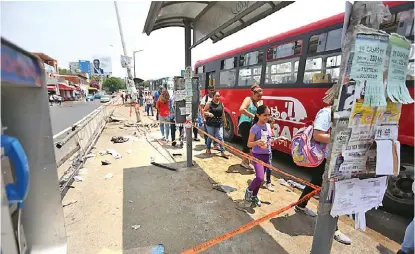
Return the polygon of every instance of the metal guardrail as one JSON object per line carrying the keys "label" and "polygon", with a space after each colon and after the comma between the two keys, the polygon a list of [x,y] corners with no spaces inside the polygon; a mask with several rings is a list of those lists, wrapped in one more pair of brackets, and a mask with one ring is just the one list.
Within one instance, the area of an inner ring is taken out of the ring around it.
{"label": "metal guardrail", "polygon": [[[86,157],[98,138],[116,107],[112,105],[117,104],[120,98],[115,98],[109,102],[102,105],[96,109],[79,121],[53,137],[55,146],[55,155],[57,168],[66,167],[63,174],[58,175],[60,183],[61,194],[71,182],[82,166]],[[62,172],[62,170],[58,170],[58,172]],[[72,157],[73,159],[69,161]]]}

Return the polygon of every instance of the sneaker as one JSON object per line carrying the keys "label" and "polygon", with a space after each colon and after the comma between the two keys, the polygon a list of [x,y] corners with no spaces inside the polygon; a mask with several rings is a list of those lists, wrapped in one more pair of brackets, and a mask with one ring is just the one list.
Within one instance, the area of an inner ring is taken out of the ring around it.
{"label": "sneaker", "polygon": [[199,138],[194,138],[193,140],[197,142],[201,141],[200,140]]}
{"label": "sneaker", "polygon": [[177,143],[175,142],[177,141],[173,141],[172,143],[172,147],[173,145],[175,147]]}
{"label": "sneaker", "polygon": [[344,234],[339,230],[337,230],[334,235],[334,239],[339,242],[346,245],[350,245],[352,243],[351,239]]}
{"label": "sneaker", "polygon": [[252,169],[249,164],[249,163],[244,162],[246,161],[242,161],[242,163],[240,165],[245,168],[248,169]]}
{"label": "sneaker", "polygon": [[276,191],[275,190],[271,183],[268,183],[265,185],[266,189],[267,189],[272,192]]}
{"label": "sneaker", "polygon": [[261,202],[257,196],[252,196],[252,202],[258,206],[259,207],[261,207],[262,203]]}
{"label": "sneaker", "polygon": [[318,215],[315,213],[311,210],[307,208],[303,208],[298,206],[295,206],[295,211],[297,212],[301,212],[307,215],[312,217],[316,217]]}
{"label": "sneaker", "polygon": [[248,189],[250,188],[247,188],[245,193],[245,197],[244,198],[246,203],[252,203],[253,192]]}

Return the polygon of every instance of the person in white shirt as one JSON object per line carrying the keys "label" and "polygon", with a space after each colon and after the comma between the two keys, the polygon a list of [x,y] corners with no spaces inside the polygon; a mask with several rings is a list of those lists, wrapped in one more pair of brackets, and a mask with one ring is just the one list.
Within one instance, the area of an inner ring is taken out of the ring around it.
{"label": "person in white shirt", "polygon": [[153,117],[154,115],[153,106],[154,102],[153,97],[149,92],[145,97],[146,108],[147,116],[149,116],[149,112],[151,108],[151,113]]}
{"label": "person in white shirt", "polygon": [[[207,103],[212,101],[213,97],[215,92],[214,87],[208,87],[208,93],[201,99],[200,103],[200,107],[199,111],[201,112],[205,111],[204,110],[204,108]],[[203,127],[205,131],[206,132],[207,132],[206,121],[204,114],[202,113],[201,115],[203,122]],[[216,141],[213,141],[213,148],[214,150],[218,150],[219,148],[218,143],[217,145]],[[205,146],[207,146],[207,137],[205,137]],[[198,137],[197,136],[197,128],[196,131],[195,137]],[[197,138],[194,139],[198,142]]]}

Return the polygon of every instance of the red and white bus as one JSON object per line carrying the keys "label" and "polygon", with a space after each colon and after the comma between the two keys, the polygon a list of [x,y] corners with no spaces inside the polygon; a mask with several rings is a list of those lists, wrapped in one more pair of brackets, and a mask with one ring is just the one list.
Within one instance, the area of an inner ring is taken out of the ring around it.
{"label": "red and white bus", "polygon": [[[325,106],[322,100],[326,92],[338,78],[340,69],[341,55],[341,42],[344,13],[336,15],[284,33],[223,53],[195,63],[195,72],[203,86],[213,85],[215,89],[220,91],[224,104],[229,126],[224,132],[224,139],[230,141],[238,132],[237,126],[240,115],[239,108],[244,98],[251,95],[250,86],[257,82],[263,89],[263,95],[264,104],[270,106],[272,115],[276,119],[276,130],[280,136],[286,137],[287,141],[277,143],[274,148],[283,152],[290,153],[290,141],[294,133],[307,122],[313,120],[318,110]],[[393,15],[381,24],[381,29],[390,33],[399,33],[414,42],[414,21],[413,16],[414,2],[384,2],[389,8]],[[403,106],[399,129],[399,139],[402,144],[407,146],[413,156],[414,136],[414,104]],[[412,53],[407,79],[407,83],[412,99],[414,96],[414,58]],[[327,74],[323,80],[321,79],[322,73]]]}

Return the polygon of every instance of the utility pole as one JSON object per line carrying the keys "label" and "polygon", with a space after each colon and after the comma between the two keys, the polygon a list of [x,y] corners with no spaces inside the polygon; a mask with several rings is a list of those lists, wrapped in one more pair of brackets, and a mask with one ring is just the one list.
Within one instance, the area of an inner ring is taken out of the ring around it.
{"label": "utility pole", "polygon": [[[118,8],[117,3],[115,0],[114,3],[117,19],[120,35],[123,48],[123,52],[125,56],[128,56],[127,52],[126,45],[123,34],[122,26]],[[135,85],[133,81],[133,75],[132,75],[130,66],[127,65],[127,73],[128,77],[127,88],[128,91],[134,91],[135,89]],[[139,122],[141,122],[141,118],[139,110],[139,108],[135,107],[134,106],[137,120],[137,124]]]}
{"label": "utility pole", "polygon": [[[346,76],[346,71],[349,60],[350,52],[353,51],[356,26],[364,19],[370,23],[365,25],[378,30],[384,15],[384,8],[381,2],[357,1],[352,4],[346,1],[345,21],[345,25],[342,29],[346,29],[346,33],[343,32],[342,41],[342,55],[338,89],[334,96],[335,100],[332,109],[336,113],[338,110],[339,102],[344,100],[343,96],[347,97],[346,93],[336,93],[349,82]],[[318,215],[314,233],[311,254],[330,254],[337,223],[339,217],[333,218],[330,214],[332,207],[332,197],[331,197],[329,173],[334,171],[335,163],[329,162],[336,159],[331,156],[332,150],[336,135],[339,131],[336,119],[332,119],[332,124],[331,138],[329,146],[329,150],[325,167],[318,209]]]}
{"label": "utility pole", "polygon": [[[185,29],[184,27],[185,33],[185,68],[190,67],[191,69],[191,24],[188,20],[184,22],[185,25]],[[186,134],[186,150],[187,164],[186,162],[187,167],[191,167],[193,166],[192,153],[192,130],[193,126],[189,127],[191,128],[185,128]],[[194,117],[192,114],[193,109],[192,111],[191,109],[191,116],[192,120],[191,121],[193,122]],[[192,101],[192,99],[189,100]]]}

